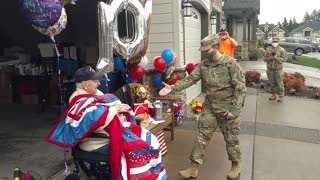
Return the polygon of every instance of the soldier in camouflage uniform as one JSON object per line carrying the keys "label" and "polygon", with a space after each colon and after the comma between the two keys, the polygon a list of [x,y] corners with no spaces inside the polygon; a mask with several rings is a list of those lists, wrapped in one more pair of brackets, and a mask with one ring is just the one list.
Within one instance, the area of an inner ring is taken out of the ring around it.
{"label": "soldier in camouflage uniform", "polygon": [[267,63],[267,74],[269,82],[271,86],[271,88],[272,96],[268,99],[271,100],[277,100],[278,102],[282,102],[284,98],[284,93],[283,74],[284,76],[283,69],[283,64],[287,59],[287,54],[285,50],[282,47],[278,46],[279,39],[277,38],[273,38],[272,41],[272,48],[266,50],[265,55],[264,61]]}
{"label": "soldier in camouflage uniform", "polygon": [[191,167],[179,172],[182,177],[189,178],[198,176],[198,165],[202,164],[206,147],[207,147],[214,132],[218,126],[223,134],[226,143],[226,147],[229,159],[232,161],[232,167],[228,175],[228,179],[234,179],[238,177],[240,173],[240,168],[241,154],[239,145],[240,117],[240,113],[244,104],[246,92],[244,73],[235,59],[220,53],[218,50],[220,41],[218,35],[209,35],[202,40],[200,50],[205,52],[208,54],[208,58],[202,61],[190,75],[184,79],[180,80],[174,85],[169,86],[166,83],[164,88],[159,93],[160,96],[164,96],[172,91],[180,91],[189,87],[196,83],[197,81],[202,80],[206,90],[206,95],[204,103],[204,109],[201,113],[198,123],[198,128],[196,140],[190,157],[191,161]]}

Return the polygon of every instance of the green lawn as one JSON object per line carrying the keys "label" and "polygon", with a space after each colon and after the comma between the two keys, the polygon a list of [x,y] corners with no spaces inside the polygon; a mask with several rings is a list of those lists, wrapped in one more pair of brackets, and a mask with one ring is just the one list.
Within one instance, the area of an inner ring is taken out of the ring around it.
{"label": "green lawn", "polygon": [[294,64],[297,64],[310,67],[320,68],[320,60],[314,59],[315,58],[303,57],[295,57],[297,58],[295,63],[294,61]]}

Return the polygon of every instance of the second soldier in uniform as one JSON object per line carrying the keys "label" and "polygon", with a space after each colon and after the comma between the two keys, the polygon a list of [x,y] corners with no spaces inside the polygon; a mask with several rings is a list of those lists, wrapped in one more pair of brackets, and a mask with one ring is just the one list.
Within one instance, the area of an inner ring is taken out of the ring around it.
{"label": "second soldier in uniform", "polygon": [[204,109],[201,113],[198,123],[197,137],[190,156],[191,164],[188,168],[179,172],[179,174],[185,178],[196,177],[198,176],[198,166],[202,164],[206,148],[210,142],[211,138],[217,127],[219,127],[224,136],[228,156],[232,163],[231,169],[227,176],[230,179],[234,179],[238,177],[240,173],[240,167],[241,155],[239,143],[240,120],[241,122],[240,114],[243,107],[246,93],[244,74],[238,63],[234,59],[219,52],[219,45],[220,41],[218,35],[210,35],[201,40],[201,46],[199,50],[207,53],[208,57],[207,59],[202,61],[190,75],[184,79],[180,80],[174,85],[171,86],[166,84],[164,88],[159,93],[160,96],[164,96],[172,91],[180,91],[189,87],[196,83],[197,81],[202,80],[206,90],[206,95],[204,103]]}
{"label": "second soldier in uniform", "polygon": [[272,48],[267,49],[265,53],[265,57],[264,60],[267,64],[267,74],[268,80],[271,86],[271,88],[272,96],[268,99],[272,100],[276,100],[281,103],[284,99],[284,90],[283,75],[284,77],[283,68],[283,64],[287,59],[287,54],[285,50],[282,47],[278,46],[279,39],[277,38],[273,38],[272,41]]}

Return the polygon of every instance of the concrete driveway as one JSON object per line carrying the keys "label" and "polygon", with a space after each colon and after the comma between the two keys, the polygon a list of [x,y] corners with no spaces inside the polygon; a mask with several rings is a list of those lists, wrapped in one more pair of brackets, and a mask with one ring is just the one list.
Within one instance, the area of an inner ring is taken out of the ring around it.
{"label": "concrete driveway", "polygon": [[315,60],[320,60],[320,53],[318,52],[313,52],[311,53],[301,55],[303,56],[313,58],[317,59]]}

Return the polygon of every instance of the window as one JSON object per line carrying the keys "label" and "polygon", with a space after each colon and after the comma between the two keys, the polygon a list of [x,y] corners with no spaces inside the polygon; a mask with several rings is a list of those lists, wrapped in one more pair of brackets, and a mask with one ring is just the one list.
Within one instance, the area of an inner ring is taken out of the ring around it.
{"label": "window", "polygon": [[193,8],[191,13],[192,15],[192,20],[193,20],[197,22],[201,21],[200,20],[199,17],[200,19],[200,14],[194,9]]}
{"label": "window", "polygon": [[304,33],[306,34],[303,36],[311,36],[311,31],[305,31]]}

